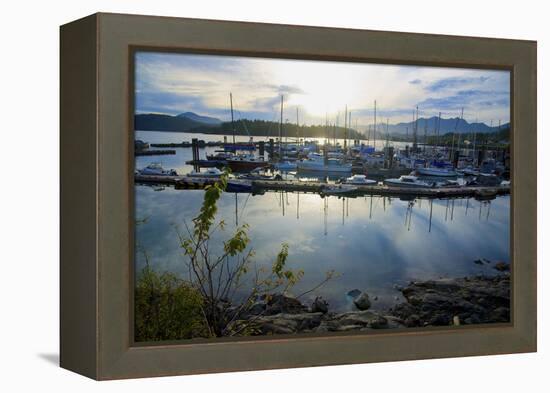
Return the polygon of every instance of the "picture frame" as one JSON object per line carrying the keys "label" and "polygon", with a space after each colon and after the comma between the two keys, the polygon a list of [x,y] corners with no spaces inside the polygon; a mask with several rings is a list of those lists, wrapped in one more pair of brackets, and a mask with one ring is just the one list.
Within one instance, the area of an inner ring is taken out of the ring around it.
{"label": "picture frame", "polygon": [[[537,205],[536,128],[536,42],[531,41],[266,24],[163,17],[98,13],[62,26],[60,30],[60,115],[61,181],[60,196],[61,222],[60,293],[60,367],[100,380],[377,362],[529,352],[536,351],[537,328],[536,269],[536,215]],[[132,96],[133,76],[132,56],[138,48],[179,52],[370,63],[510,70],[511,74],[511,123],[512,177],[511,221],[512,323],[464,327],[458,330],[436,327],[393,332],[381,331],[365,334],[345,332],[328,335],[253,337],[166,343],[155,345],[133,343],[133,227],[134,229],[133,193],[134,157]]]}

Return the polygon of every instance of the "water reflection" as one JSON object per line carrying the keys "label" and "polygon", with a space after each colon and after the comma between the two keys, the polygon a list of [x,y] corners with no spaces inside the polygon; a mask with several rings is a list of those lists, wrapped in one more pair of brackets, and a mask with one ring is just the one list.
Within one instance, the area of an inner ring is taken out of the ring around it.
{"label": "water reflection", "polygon": [[[237,194],[225,193],[219,201],[219,218],[227,223],[226,232],[216,234],[212,243],[219,247],[236,226],[248,223],[252,247],[256,250],[256,260],[259,265],[270,265],[284,241],[289,244],[289,267],[305,270],[304,280],[294,289],[299,293],[322,280],[326,271],[335,270],[341,275],[312,296],[321,295],[329,301],[331,310],[345,310],[352,306],[344,294],[355,288],[365,290],[380,300],[374,302],[374,308],[385,308],[401,300],[393,285],[405,285],[409,280],[461,276],[481,273],[494,274],[490,266],[473,264],[474,259],[484,258],[509,262],[509,197],[505,196],[491,201],[479,201],[472,199],[432,200],[401,200],[397,198],[370,196],[353,198],[321,197],[316,194],[277,192],[268,192],[263,195]],[[175,229],[191,222],[201,205],[203,194],[201,190],[176,190],[168,186],[159,193],[150,187],[137,185],[136,190],[136,218],[147,220],[136,228],[136,240],[139,246],[146,250],[153,266],[158,269],[183,273],[184,269]],[[136,264],[139,269],[145,263],[143,255],[138,252]]]}

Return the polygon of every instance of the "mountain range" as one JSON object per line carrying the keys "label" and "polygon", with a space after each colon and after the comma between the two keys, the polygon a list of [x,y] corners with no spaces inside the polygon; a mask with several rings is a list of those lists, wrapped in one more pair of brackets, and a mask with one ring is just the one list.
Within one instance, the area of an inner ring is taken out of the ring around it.
{"label": "mountain range", "polygon": [[[135,114],[135,130],[149,131],[193,132],[216,133],[226,132],[231,129],[230,123],[224,122],[217,118],[201,115],[191,112],[185,112],[174,116],[163,114],[151,113]],[[427,135],[433,135],[438,123],[440,136],[451,132],[465,133],[486,133],[499,131],[499,125],[491,127],[484,123],[477,122],[469,123],[465,120],[460,118],[440,118],[435,116],[428,118],[419,118],[417,134],[419,138],[423,136],[427,126]],[[412,138],[414,126],[414,121],[394,124],[376,123],[377,137],[384,138],[387,132],[391,136],[407,137]],[[253,136],[258,132],[263,135],[265,130],[254,129],[251,125],[257,123],[261,128],[266,127],[269,122],[264,122],[263,127],[258,120],[245,120],[251,129],[244,131],[236,127],[238,134],[250,132]],[[364,134],[368,136],[368,129],[374,130],[373,124],[361,127]],[[502,130],[510,127],[509,122],[500,126]],[[271,128],[275,129],[279,126],[274,123]],[[315,135],[322,131],[316,130]],[[323,126],[316,126],[317,129]]]}
{"label": "mountain range", "polygon": [[[457,117],[448,119],[442,118],[439,121],[439,135],[455,132],[460,133],[486,133],[499,131],[499,127],[495,126],[491,127],[484,123],[477,122],[469,123],[465,120]],[[384,136],[387,132],[391,135],[408,135],[412,138],[414,126],[414,121],[409,122],[403,122],[395,124],[389,124],[386,130],[386,123],[378,123],[376,127],[377,132]],[[417,135],[422,137],[427,126],[427,135],[433,135],[438,123],[438,117],[434,116],[429,118],[418,118],[418,124]],[[509,123],[501,124],[500,129],[509,128]],[[373,123],[367,127],[367,133],[369,128],[374,130]]]}

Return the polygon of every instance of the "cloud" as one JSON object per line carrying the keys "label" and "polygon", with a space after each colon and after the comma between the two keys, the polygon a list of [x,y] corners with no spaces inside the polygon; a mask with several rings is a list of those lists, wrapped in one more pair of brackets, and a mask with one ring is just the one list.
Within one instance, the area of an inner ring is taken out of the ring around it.
{"label": "cloud", "polygon": [[389,118],[391,124],[410,120],[413,109],[419,104],[420,116],[436,115],[440,111],[445,115],[456,115],[456,108],[467,107],[468,114],[488,123],[491,119],[500,119],[504,122],[509,121],[509,94],[510,74],[506,71],[500,71],[430,67],[259,58],[191,54],[138,52],[136,56],[136,111],[175,114],[187,111],[192,111],[203,115],[214,116],[226,121],[230,118],[229,103],[229,93],[233,93],[233,105],[239,116],[270,120],[277,118],[280,102],[280,95],[284,96],[284,117],[294,117],[295,108],[299,108],[301,124],[324,124],[326,116],[332,124],[339,118],[342,122],[345,106],[352,112],[352,122],[358,121],[359,126],[372,123],[374,100],[377,100],[378,116],[382,119]]}
{"label": "cloud", "polygon": [[480,107],[490,107],[509,108],[509,101],[510,99],[508,91],[487,91],[471,89],[469,90],[463,90],[459,91],[454,94],[446,96],[434,98],[428,98],[418,104],[425,109],[454,110],[458,111],[463,108],[468,111],[479,111],[484,109]]}
{"label": "cloud", "polygon": [[482,84],[490,78],[486,76],[479,76],[477,77],[454,77],[444,78],[436,81],[427,86],[426,85],[426,90],[431,92],[435,92],[454,88],[458,88],[469,85],[477,85]]}

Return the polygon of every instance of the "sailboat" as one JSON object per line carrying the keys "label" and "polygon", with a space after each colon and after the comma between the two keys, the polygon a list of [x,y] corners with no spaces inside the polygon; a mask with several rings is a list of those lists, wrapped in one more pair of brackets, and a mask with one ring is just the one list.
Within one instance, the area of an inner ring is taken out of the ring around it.
{"label": "sailboat", "polygon": [[[252,154],[240,154],[227,158],[227,166],[234,172],[248,172],[255,169],[260,168],[266,167],[270,164],[261,157],[257,157]],[[230,92],[231,123],[233,132],[233,142],[231,150],[235,151],[240,150],[247,150],[242,143],[238,144],[235,141],[235,131],[233,109],[232,95]],[[254,145],[251,141],[250,144]]]}
{"label": "sailboat", "polygon": [[298,170],[309,171],[332,172],[339,172],[350,173],[352,169],[352,163],[346,163],[341,160],[333,158],[329,158],[325,159],[323,155],[316,153],[309,153],[308,158],[297,162],[297,166]]}

